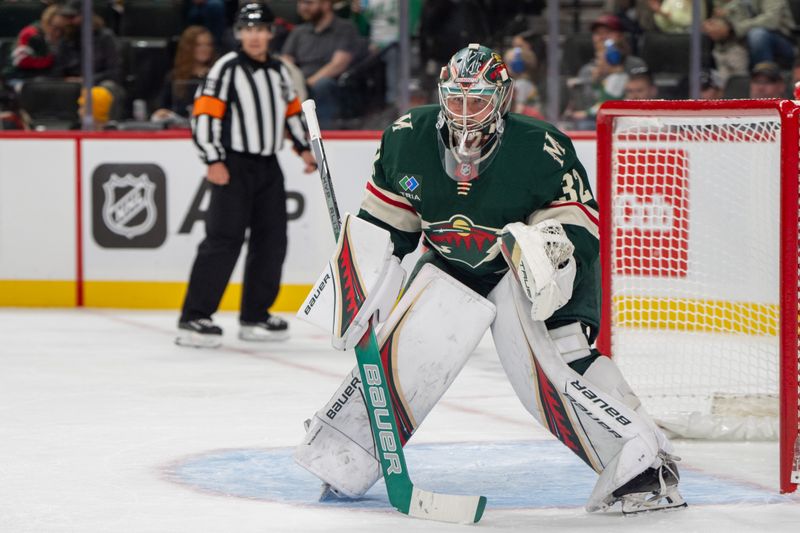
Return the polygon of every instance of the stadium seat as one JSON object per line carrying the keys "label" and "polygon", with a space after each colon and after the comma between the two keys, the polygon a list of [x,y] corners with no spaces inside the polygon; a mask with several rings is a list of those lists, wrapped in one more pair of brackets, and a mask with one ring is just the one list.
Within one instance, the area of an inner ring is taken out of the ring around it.
{"label": "stadium seat", "polygon": [[11,65],[11,59],[10,55],[14,48],[16,40],[15,38],[0,38],[0,76],[6,68]]}
{"label": "stadium seat", "polygon": [[0,38],[7,37],[15,37],[22,28],[34,22],[39,20],[41,13],[46,6],[38,0],[21,0],[16,2],[0,1]]}
{"label": "stadium seat", "polygon": [[646,63],[652,73],[668,73],[685,75],[689,68],[690,56],[690,36],[686,34],[669,34],[653,32],[647,32],[642,35],[639,48],[641,57]]}
{"label": "stadium seat", "polygon": [[271,0],[269,4],[275,16],[283,19],[293,24],[300,24],[302,21],[297,11],[297,0]]}
{"label": "stadium seat", "polygon": [[645,61],[648,68],[653,75],[655,84],[658,88],[660,98],[670,99],[683,98],[689,95],[684,92],[688,89],[684,81],[689,69],[691,45],[689,34],[669,34],[654,32],[647,32],[642,35],[639,44],[640,57]]}
{"label": "stadium seat", "polygon": [[379,53],[373,53],[355,64],[338,77],[340,113],[339,118],[344,120],[355,119],[363,116],[372,111],[383,108],[385,104],[386,87],[385,64],[383,55],[390,48],[386,48]]}
{"label": "stadium seat", "polygon": [[171,68],[173,58],[168,55],[168,41],[164,39],[137,39],[121,38],[120,42],[123,70],[125,74],[124,85],[129,100],[144,99],[148,105],[148,111],[152,111],[167,74]]}
{"label": "stadium seat", "polygon": [[745,99],[749,97],[749,82],[750,80],[749,75],[734,75],[729,78],[724,89],[723,98],[728,99]]}
{"label": "stadium seat", "polygon": [[127,37],[158,38],[167,39],[180,34],[183,27],[181,7],[181,2],[173,0],[126,0],[125,9],[120,21],[120,35]]}
{"label": "stadium seat", "polygon": [[[595,54],[591,33],[575,33],[568,36],[562,41],[562,55],[560,67],[560,74],[567,76],[575,76],[581,67],[593,59]],[[541,64],[546,61],[546,56],[540,59]]]}
{"label": "stadium seat", "polygon": [[793,32],[796,39],[800,34],[800,0],[788,0],[788,4],[792,14],[795,25]]}
{"label": "stadium seat", "polygon": [[114,10],[112,6],[112,2],[108,0],[93,0],[93,14],[103,19],[106,26],[116,34],[119,34],[119,23],[121,18],[121,14]]}
{"label": "stadium seat", "polygon": [[76,82],[69,82],[51,79],[34,79],[23,83],[19,96],[20,109],[24,111],[32,129],[70,129],[79,123],[78,109],[78,100],[81,90],[81,84]]}

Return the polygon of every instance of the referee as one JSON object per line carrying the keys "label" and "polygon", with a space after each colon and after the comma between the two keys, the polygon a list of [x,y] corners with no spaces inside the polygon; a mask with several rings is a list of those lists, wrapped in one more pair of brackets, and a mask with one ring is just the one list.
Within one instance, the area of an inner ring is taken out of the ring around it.
{"label": "referee", "polygon": [[206,237],[198,248],[180,318],[177,344],[198,347],[218,347],[221,343],[222,329],[210,319],[217,309],[244,242],[246,229],[250,229],[241,301],[239,338],[252,341],[281,340],[288,338],[288,326],[285,321],[267,313],[278,293],[287,244],[287,219],[284,180],[276,155],[288,134],[308,173],[316,169],[300,116],[301,108],[288,72],[282,63],[267,53],[274,16],[267,5],[252,3],[241,8],[237,23],[241,41],[241,49],[223,56],[212,67],[194,102],[192,126],[194,142],[207,166],[207,179],[211,184],[211,199],[205,218]]}

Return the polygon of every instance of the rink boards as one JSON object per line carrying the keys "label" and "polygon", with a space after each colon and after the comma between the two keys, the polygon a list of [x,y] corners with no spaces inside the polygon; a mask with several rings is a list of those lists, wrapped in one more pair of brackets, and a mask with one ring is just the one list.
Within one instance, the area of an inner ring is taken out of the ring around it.
{"label": "rink boards", "polygon": [[[204,235],[202,213],[209,199],[204,184],[204,167],[187,132],[131,133],[22,133],[0,132],[0,306],[100,307],[174,309],[180,305],[196,247]],[[274,310],[295,311],[331,254],[333,241],[318,175],[303,175],[301,162],[288,147],[278,155],[286,178],[289,244],[280,294]],[[379,141],[380,132],[332,132],[324,136],[339,207],[344,211],[357,210]],[[596,140],[593,133],[573,134],[577,151],[594,185]],[[222,304],[222,309],[238,309],[242,262],[241,256]]]}

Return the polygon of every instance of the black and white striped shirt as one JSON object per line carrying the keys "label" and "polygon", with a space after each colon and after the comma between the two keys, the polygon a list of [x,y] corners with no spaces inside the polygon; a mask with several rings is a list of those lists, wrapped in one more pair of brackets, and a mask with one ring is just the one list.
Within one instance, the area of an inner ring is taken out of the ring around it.
{"label": "black and white striped shirt", "polygon": [[193,138],[204,161],[208,164],[225,160],[228,151],[267,156],[272,155],[281,149],[287,131],[297,152],[309,149],[301,117],[301,107],[286,67],[277,59],[270,57],[263,63],[252,60],[243,51],[227,53],[213,65],[195,97],[192,122]]}

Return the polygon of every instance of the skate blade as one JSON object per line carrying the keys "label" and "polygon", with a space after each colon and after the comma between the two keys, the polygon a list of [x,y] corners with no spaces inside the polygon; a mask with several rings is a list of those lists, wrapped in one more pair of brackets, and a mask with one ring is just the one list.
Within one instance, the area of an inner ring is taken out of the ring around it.
{"label": "skate blade", "polygon": [[635,516],[649,513],[664,512],[671,512],[680,510],[688,507],[688,503],[684,502],[678,505],[646,509],[642,509],[633,511],[622,511],[623,515],[627,517]]}
{"label": "skate blade", "polygon": [[249,342],[278,342],[287,340],[290,336],[288,331],[261,333],[256,334],[243,331],[239,331],[238,339]]}
{"label": "skate blade", "polygon": [[222,342],[221,336],[217,335],[201,335],[190,332],[180,334],[180,335],[175,338],[175,344],[179,346],[198,348],[217,348],[221,346]]}
{"label": "skate blade", "polygon": [[682,499],[678,501],[668,502],[661,505],[655,505],[649,506],[645,505],[641,506],[636,506],[632,508],[626,508],[623,502],[622,511],[623,516],[632,516],[656,512],[675,511],[689,507],[688,504]]}

